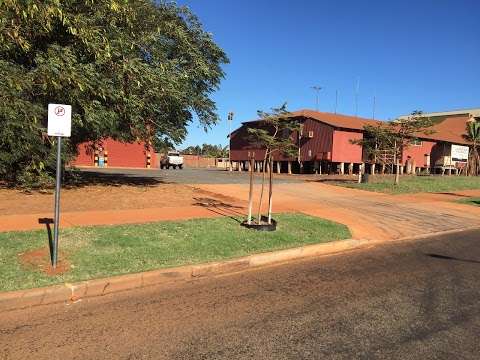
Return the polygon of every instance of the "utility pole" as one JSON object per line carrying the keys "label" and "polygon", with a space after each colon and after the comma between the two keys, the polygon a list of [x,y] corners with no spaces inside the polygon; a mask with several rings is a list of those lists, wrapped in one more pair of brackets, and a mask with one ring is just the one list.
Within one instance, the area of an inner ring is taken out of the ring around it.
{"label": "utility pole", "polygon": [[316,111],[320,110],[319,109],[319,93],[321,89],[322,91],[323,87],[319,86],[312,86],[311,89],[314,89],[312,90],[316,91]]}
{"label": "utility pole", "polygon": [[229,171],[233,171],[231,159],[231,129],[234,113],[229,111],[227,119],[229,126],[228,138],[229,140],[229,162],[228,160],[229,166]]}

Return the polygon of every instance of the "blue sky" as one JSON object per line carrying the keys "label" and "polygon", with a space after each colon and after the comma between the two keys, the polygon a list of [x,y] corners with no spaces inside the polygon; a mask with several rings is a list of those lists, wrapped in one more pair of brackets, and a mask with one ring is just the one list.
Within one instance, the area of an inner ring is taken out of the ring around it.
{"label": "blue sky", "polygon": [[189,135],[181,147],[204,143],[227,144],[228,128],[226,118],[229,111],[235,112],[233,128],[237,128],[242,121],[254,119],[258,109],[267,110],[287,101],[289,110],[315,107],[315,92],[310,88],[315,85],[323,86],[319,98],[319,111],[334,112],[335,94],[338,90],[338,113],[355,114],[355,87],[359,82],[358,116],[372,117],[374,95],[376,99],[376,118],[386,120],[418,109],[428,112],[480,106],[480,26],[478,22],[480,11],[480,0],[363,0],[352,0],[178,0],[179,5],[188,5],[199,18],[207,31],[213,33],[214,39],[227,53],[232,63],[225,66],[226,76],[218,92],[214,96],[222,122],[206,133],[194,122],[189,128]]}

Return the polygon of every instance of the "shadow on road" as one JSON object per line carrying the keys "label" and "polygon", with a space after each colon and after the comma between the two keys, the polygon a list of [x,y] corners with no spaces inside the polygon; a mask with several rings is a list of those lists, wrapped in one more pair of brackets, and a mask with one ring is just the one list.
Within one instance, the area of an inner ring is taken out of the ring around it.
{"label": "shadow on road", "polygon": [[107,173],[98,171],[74,171],[66,173],[66,182],[65,186],[68,188],[74,188],[94,185],[111,186],[129,186],[150,187],[168,183],[162,179],[157,177],[149,177],[136,174],[120,173]]}
{"label": "shadow on road", "polygon": [[231,219],[238,223],[241,223],[241,220],[238,219],[239,216],[244,216],[244,213],[239,211],[243,207],[233,205],[220,201],[216,199],[204,197],[200,198],[195,196],[193,205],[202,207],[214,213]]}
{"label": "shadow on road", "polygon": [[430,257],[443,260],[450,260],[464,262],[475,263],[479,263],[480,265],[480,261],[476,260],[468,259],[463,259],[449,256],[437,254],[427,253],[423,255]]}
{"label": "shadow on road", "polygon": [[323,178],[325,179],[311,180],[304,180],[307,182],[327,183],[334,183],[332,184],[339,183],[355,183],[358,181],[355,179],[345,179],[331,178],[333,179]]}
{"label": "shadow on road", "polygon": [[460,194],[453,192],[435,192],[435,194],[446,195],[454,197],[463,197],[468,198],[472,196],[468,195]]}

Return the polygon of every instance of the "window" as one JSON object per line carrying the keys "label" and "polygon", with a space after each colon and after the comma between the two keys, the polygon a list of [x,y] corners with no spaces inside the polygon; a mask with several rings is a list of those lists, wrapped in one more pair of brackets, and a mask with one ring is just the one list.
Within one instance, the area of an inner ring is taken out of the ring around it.
{"label": "window", "polygon": [[422,146],[422,141],[419,139],[412,139],[410,143],[412,144],[410,145],[417,146]]}
{"label": "window", "polygon": [[314,136],[314,132],[312,131],[308,131],[308,138],[313,138]]}

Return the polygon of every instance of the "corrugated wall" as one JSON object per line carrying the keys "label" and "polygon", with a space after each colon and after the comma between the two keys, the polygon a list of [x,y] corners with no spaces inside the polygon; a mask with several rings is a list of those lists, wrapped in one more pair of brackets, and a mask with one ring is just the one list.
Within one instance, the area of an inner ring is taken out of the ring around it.
{"label": "corrugated wall", "polygon": [[[331,156],[332,149],[333,129],[331,126],[327,125],[311,119],[302,118],[298,120],[303,124],[303,135],[300,141],[300,156],[302,161],[328,160]],[[248,124],[241,127],[231,134],[231,157],[233,161],[248,160],[248,152],[255,152],[255,160],[262,160],[265,151],[253,145],[248,140],[248,135],[247,126],[253,127],[256,124]],[[282,154],[276,154],[273,160],[278,161],[297,160],[297,156],[286,157]],[[291,135],[293,140],[298,142],[298,135],[296,131]]]}
{"label": "corrugated wall", "polygon": [[[420,146],[411,145],[404,150],[402,156],[402,162],[404,166],[409,156],[415,162],[416,166],[421,167],[427,167],[425,154],[432,155],[432,150],[437,143],[433,141],[428,141],[424,140]],[[431,157],[430,161],[432,165],[435,160]]]}
{"label": "corrugated wall", "polygon": [[359,140],[363,138],[363,134],[359,132],[344,130],[335,130],[333,137],[333,143],[332,160],[333,162],[356,163],[362,163],[362,148],[360,145],[352,144],[350,140]]}
{"label": "corrugated wall", "polygon": [[332,149],[334,128],[328,125],[308,118],[304,120],[303,135],[301,141],[301,161],[330,160],[332,155]]}
{"label": "corrugated wall", "polygon": [[[248,160],[248,152],[255,152],[255,159],[258,160],[264,159],[263,158],[265,151],[251,144],[248,140],[249,136],[246,124],[231,133],[230,143],[231,153],[231,161],[237,161]],[[253,124],[249,124],[248,126],[253,127]]]}
{"label": "corrugated wall", "polygon": [[91,143],[83,143],[78,146],[78,155],[70,164],[74,166],[94,166],[94,151],[91,145]]}
{"label": "corrugated wall", "polygon": [[[110,139],[103,140],[102,148],[108,152],[108,167],[122,167],[147,168],[147,152],[144,143],[124,143]],[[84,143],[79,145],[79,155],[71,163],[72,165],[79,166],[94,166],[93,152],[90,143]],[[153,148],[150,152],[151,158],[151,168],[155,167],[158,162]]]}

